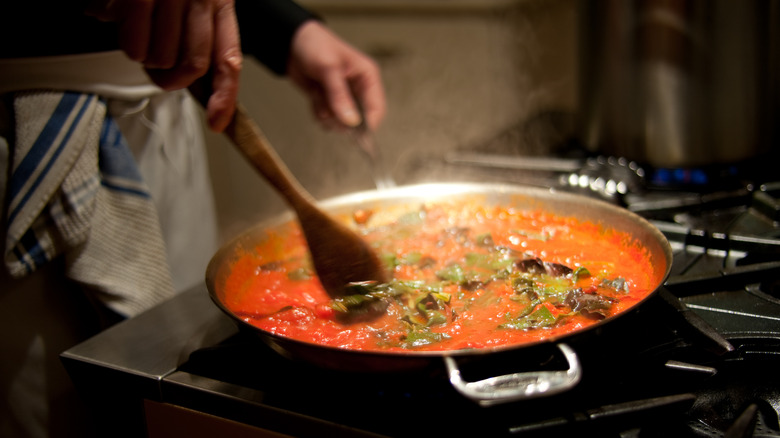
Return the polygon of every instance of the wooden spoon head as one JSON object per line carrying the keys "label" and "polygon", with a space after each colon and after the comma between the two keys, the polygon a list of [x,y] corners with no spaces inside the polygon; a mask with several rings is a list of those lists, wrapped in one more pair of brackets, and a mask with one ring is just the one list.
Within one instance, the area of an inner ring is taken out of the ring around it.
{"label": "wooden spoon head", "polygon": [[386,283],[389,278],[387,270],[369,245],[355,232],[329,216],[317,207],[313,199],[297,181],[278,156],[266,137],[241,105],[237,105],[233,120],[225,132],[247,159],[285,199],[296,212],[309,247],[314,266],[323,287],[333,299],[344,295],[346,285],[353,282],[372,281]]}
{"label": "wooden spoon head", "polygon": [[298,216],[307,241],[315,270],[324,289],[333,299],[345,295],[345,286],[351,282],[375,281],[379,283],[385,283],[389,281],[389,274],[387,268],[367,242],[353,230],[331,218],[318,209],[299,211]]}

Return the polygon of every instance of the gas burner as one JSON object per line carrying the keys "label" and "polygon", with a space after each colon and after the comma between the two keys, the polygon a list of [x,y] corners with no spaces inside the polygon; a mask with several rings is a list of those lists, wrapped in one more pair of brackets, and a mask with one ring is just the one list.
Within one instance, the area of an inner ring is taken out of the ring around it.
{"label": "gas burner", "polygon": [[588,190],[608,199],[614,199],[616,203],[624,204],[623,197],[631,193],[643,193],[646,189],[645,170],[637,163],[623,158],[615,157],[598,156],[586,159],[584,165],[576,171],[560,177],[561,185],[576,191]]}
{"label": "gas burner", "polygon": [[444,160],[446,164],[486,169],[493,171],[509,171],[529,173],[526,177],[533,182],[533,174],[536,174],[538,184],[559,188],[568,191],[601,198],[617,204],[623,204],[623,197],[631,193],[643,193],[646,189],[645,171],[638,163],[618,157],[598,156],[583,158],[559,158],[514,156],[454,151],[446,155]]}

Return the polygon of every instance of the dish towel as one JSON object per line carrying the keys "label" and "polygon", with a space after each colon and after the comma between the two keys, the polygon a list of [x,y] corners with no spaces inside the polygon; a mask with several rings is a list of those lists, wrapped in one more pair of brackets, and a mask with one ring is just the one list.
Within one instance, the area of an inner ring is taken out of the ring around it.
{"label": "dish towel", "polygon": [[132,316],[174,295],[157,213],[131,153],[115,122],[106,112],[106,104],[95,95],[54,91],[31,91],[17,94],[14,98],[15,133],[7,196],[7,233],[4,256],[6,266],[12,276],[23,277],[57,256],[64,255],[67,276],[96,292],[96,296],[111,309],[125,316]]}

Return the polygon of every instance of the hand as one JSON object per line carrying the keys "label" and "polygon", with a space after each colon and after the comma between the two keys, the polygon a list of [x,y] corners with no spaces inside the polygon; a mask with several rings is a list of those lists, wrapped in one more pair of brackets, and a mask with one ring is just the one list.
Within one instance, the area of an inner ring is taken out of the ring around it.
{"label": "hand", "polygon": [[385,97],[379,69],[374,61],[339,38],[318,21],[312,20],[300,26],[293,38],[288,65],[288,75],[310,98],[315,116],[326,128],[355,127],[361,123],[360,111],[355,101],[356,98],[362,107],[364,116],[369,129],[376,129],[383,119],[385,112]]}
{"label": "hand", "polygon": [[92,0],[85,12],[103,21],[116,22],[118,26],[120,48],[132,59],[142,63],[150,77],[157,85],[166,90],[185,88],[208,73],[211,93],[206,104],[207,118],[210,128],[218,132],[224,130],[232,117],[237,97],[242,59],[238,29],[233,0]]}

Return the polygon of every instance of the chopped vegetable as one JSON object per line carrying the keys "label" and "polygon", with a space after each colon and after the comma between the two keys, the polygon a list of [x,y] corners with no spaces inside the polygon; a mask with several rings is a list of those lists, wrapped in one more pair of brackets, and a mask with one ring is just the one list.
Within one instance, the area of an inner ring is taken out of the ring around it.
{"label": "chopped vegetable", "polygon": [[302,281],[311,279],[313,273],[309,269],[302,267],[289,272],[287,275],[290,280],[298,281]]}
{"label": "chopped vegetable", "polygon": [[543,328],[551,326],[556,323],[557,319],[546,306],[540,305],[537,309],[531,313],[512,320],[506,323],[500,324],[498,328],[506,329],[523,330]]}

